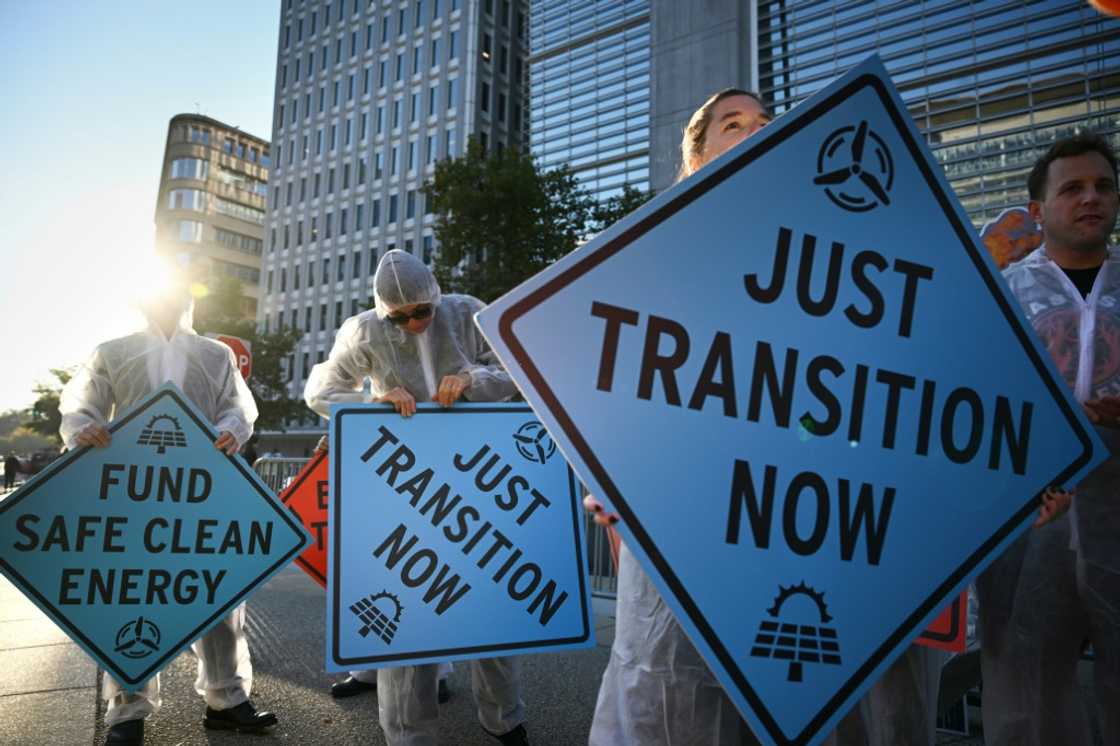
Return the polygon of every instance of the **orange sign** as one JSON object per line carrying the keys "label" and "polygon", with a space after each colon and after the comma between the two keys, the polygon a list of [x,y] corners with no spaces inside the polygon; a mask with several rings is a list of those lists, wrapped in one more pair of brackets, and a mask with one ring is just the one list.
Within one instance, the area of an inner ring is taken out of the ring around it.
{"label": "orange sign", "polygon": [[1041,230],[1030,215],[1028,209],[1021,207],[1004,209],[996,218],[984,225],[980,232],[982,242],[1001,270],[1012,263],[1018,261],[1042,244],[1043,238]]}
{"label": "orange sign", "polygon": [[326,588],[326,559],[328,488],[328,454],[320,453],[314,456],[295,477],[292,482],[279,496],[281,500],[295,515],[310,534],[313,540],[296,560],[297,564],[322,587]]}
{"label": "orange sign", "polygon": [[936,648],[952,652],[964,653],[966,646],[967,622],[967,591],[965,591],[947,607],[942,612],[925,631],[914,640],[915,644]]}

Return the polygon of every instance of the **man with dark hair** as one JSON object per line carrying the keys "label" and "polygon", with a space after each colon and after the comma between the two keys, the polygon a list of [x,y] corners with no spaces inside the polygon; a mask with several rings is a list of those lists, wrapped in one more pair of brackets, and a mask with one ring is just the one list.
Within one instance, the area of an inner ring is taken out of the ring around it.
{"label": "man with dark hair", "polygon": [[1040,201],[1044,199],[1051,163],[1058,159],[1075,157],[1091,153],[1096,153],[1103,157],[1109,165],[1115,182],[1120,181],[1117,177],[1117,161],[1112,149],[1105,139],[1095,134],[1084,133],[1057,142],[1035,163],[1028,177],[1028,191],[1031,201]]}
{"label": "man with dark hair", "polygon": [[1086,639],[1094,646],[1093,686],[1104,744],[1120,744],[1120,250],[1107,244],[1119,211],[1116,158],[1105,140],[1092,135],[1081,135],[1055,143],[1036,165],[1029,176],[1030,214],[1043,230],[1044,244],[1004,272],[1005,280],[1112,455],[1073,489],[1070,513],[1053,510],[1049,520],[1021,537],[977,580],[984,689],[984,733],[988,746],[1046,746],[1093,743],[1076,672]]}

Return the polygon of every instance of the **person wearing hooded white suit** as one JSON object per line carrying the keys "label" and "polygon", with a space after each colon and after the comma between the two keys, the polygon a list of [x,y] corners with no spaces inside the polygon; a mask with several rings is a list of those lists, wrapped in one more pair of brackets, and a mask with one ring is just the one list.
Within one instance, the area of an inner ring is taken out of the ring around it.
{"label": "person wearing hooded white suit", "polygon": [[[196,335],[192,327],[193,302],[184,281],[180,280],[162,295],[141,304],[149,323],[145,330],[100,344],[62,391],[60,399],[61,424],[60,435],[67,449],[108,445],[111,437],[106,428],[114,419],[166,383],[174,383],[220,433],[215,445],[231,456],[249,439],[258,413],[253,397],[238,370],[232,350],[219,342]],[[249,700],[252,681],[252,666],[244,631],[245,609],[243,604],[191,646],[199,661],[195,688],[207,704],[205,727],[257,731],[278,722],[272,713],[256,711]],[[112,677],[103,676],[103,695],[106,700],[107,744],[138,744],[143,742],[143,719],[160,709],[160,678],[157,673],[136,693],[126,693]]]}
{"label": "person wearing hooded white suit", "polygon": [[[442,295],[434,275],[424,264],[407,252],[395,250],[383,254],[373,279],[375,308],[348,319],[340,328],[328,359],[312,368],[304,393],[308,406],[323,417],[329,417],[329,404],[344,402],[384,402],[393,404],[403,416],[412,416],[417,401],[437,401],[447,407],[460,397],[476,402],[503,401],[518,393],[514,383],[501,366],[474,324],[473,317],[485,304],[470,295]],[[391,746],[429,746],[437,743],[438,729],[437,681],[438,664],[379,669],[377,676],[379,722]],[[520,694],[517,657],[470,661],[472,686],[482,727],[505,745],[527,744],[524,706]],[[370,391],[362,391],[368,379]]]}
{"label": "person wearing hooded white suit", "polygon": [[1003,272],[1006,283],[1111,454],[1074,489],[1071,510],[1049,524],[1024,534],[977,581],[982,668],[984,733],[988,746],[1079,746],[1093,743],[1077,671],[1084,642],[1090,641],[1094,650],[1093,686],[1104,744],[1120,744],[1120,250],[1106,245],[1118,214],[1115,155],[1101,137],[1080,136],[1056,143],[1036,165],[1029,178],[1031,215],[1042,226],[1045,244]]}

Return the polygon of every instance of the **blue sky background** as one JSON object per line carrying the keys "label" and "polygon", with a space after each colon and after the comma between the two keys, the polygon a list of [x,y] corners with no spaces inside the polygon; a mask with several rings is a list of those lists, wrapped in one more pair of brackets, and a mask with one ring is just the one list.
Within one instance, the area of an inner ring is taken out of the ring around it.
{"label": "blue sky background", "polygon": [[3,332],[0,359],[0,410],[25,407],[33,401],[32,384],[50,379],[49,369],[81,363],[98,342],[134,330],[141,322],[131,303],[138,268],[154,251],[154,212],[169,119],[178,113],[199,112],[266,139],[270,137],[280,0],[194,0],[0,1],[0,206],[0,316]]}

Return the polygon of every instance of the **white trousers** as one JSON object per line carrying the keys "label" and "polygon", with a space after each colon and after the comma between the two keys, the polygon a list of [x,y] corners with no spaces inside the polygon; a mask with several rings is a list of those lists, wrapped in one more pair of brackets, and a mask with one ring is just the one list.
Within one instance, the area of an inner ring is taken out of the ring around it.
{"label": "white trousers", "polygon": [[[360,670],[348,671],[349,675],[355,679],[364,683],[373,684],[377,684],[377,675],[378,669],[364,669]],[[446,680],[455,668],[451,662],[438,663],[438,681]]]}
{"label": "white trousers", "polygon": [[[379,669],[377,677],[379,721],[390,746],[435,746],[438,742],[438,684],[440,663]],[[516,656],[470,661],[472,689],[475,697],[479,722],[484,729],[495,735],[505,734],[525,721],[525,708],[520,696],[519,673],[519,660]]]}
{"label": "white trousers", "polygon": [[[218,710],[231,708],[249,699],[252,683],[252,668],[248,646],[244,632],[245,608],[244,603],[191,646],[198,660],[198,673],[194,687],[209,707]],[[111,677],[103,675],[103,695],[107,703],[105,722],[109,727],[121,722],[144,718],[158,711],[161,705],[160,690],[160,678],[158,673],[136,692],[127,692]]]}

